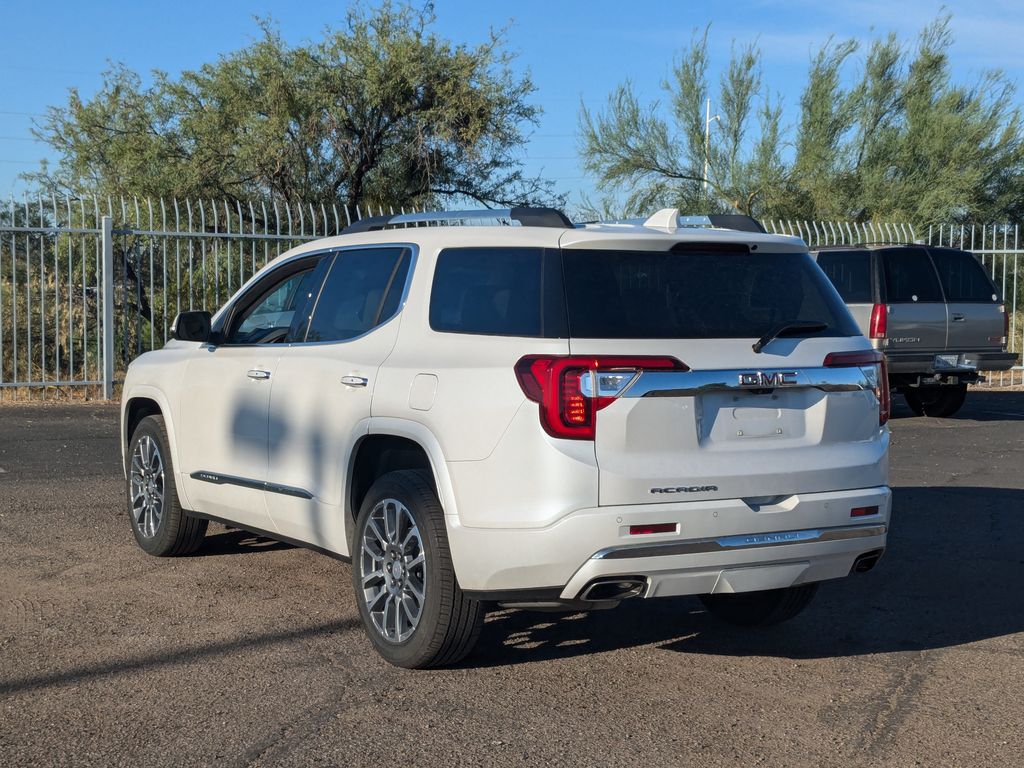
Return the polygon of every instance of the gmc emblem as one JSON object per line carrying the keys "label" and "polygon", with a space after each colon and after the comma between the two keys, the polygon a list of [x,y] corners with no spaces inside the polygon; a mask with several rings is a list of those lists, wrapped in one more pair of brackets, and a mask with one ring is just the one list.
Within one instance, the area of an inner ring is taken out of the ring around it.
{"label": "gmc emblem", "polygon": [[781,386],[794,385],[798,384],[796,371],[783,371],[767,372],[757,371],[755,372],[742,372],[738,374],[738,378],[740,386],[745,386],[761,388],[772,388]]}

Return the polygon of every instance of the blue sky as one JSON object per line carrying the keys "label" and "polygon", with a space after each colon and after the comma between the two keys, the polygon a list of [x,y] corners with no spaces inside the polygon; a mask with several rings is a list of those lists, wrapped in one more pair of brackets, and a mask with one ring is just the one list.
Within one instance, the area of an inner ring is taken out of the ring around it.
{"label": "blue sky", "polygon": [[[756,39],[763,53],[764,80],[786,103],[785,121],[792,123],[811,52],[831,36],[867,40],[891,30],[908,41],[945,6],[953,15],[953,67],[958,80],[974,81],[985,68],[999,68],[1020,87],[1024,82],[1024,3],[1005,0],[942,3],[931,0],[829,2],[734,0],[730,2],[564,2],[525,0],[512,4],[463,0],[436,0],[437,31],[457,42],[482,43],[490,28],[508,27],[507,45],[518,54],[517,66],[529,70],[538,88],[532,100],[545,111],[522,155],[529,170],[555,180],[574,202],[596,190],[578,163],[576,138],[579,104],[599,109],[614,84],[630,78],[644,97],[656,99],[673,60],[696,30],[711,22],[712,83],[728,60],[731,45]],[[159,68],[173,73],[195,67],[250,42],[258,32],[253,15],[270,15],[278,21],[287,40],[297,42],[316,38],[325,26],[341,22],[346,2],[263,0],[159,3],[104,0],[36,3],[1,0],[0,20],[5,31],[0,49],[0,198],[25,191],[17,174],[32,169],[48,154],[45,146],[33,141],[29,130],[48,105],[64,103],[68,87],[78,87],[85,97],[95,92],[107,61],[120,61],[143,73]]]}

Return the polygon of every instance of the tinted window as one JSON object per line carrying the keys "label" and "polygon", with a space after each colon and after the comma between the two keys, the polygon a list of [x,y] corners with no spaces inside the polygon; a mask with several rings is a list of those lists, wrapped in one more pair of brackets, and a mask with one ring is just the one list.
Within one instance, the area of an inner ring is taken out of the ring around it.
{"label": "tinted window", "polygon": [[297,313],[302,311],[310,297],[314,281],[314,264],[310,264],[306,269],[291,274],[270,287],[232,323],[234,327],[226,343],[233,344],[253,344],[285,341]]}
{"label": "tinted window", "polygon": [[316,304],[305,339],[309,342],[339,341],[353,338],[363,334],[389,319],[397,311],[409,266],[411,252],[402,248],[379,248],[375,249],[341,251],[336,255]]}
{"label": "tinted window", "polygon": [[948,301],[963,301],[970,302],[977,301],[992,302],[996,300],[997,294],[984,269],[975,257],[967,252],[942,249],[937,249],[930,252]]}
{"label": "tinted window", "polygon": [[558,251],[532,248],[461,248],[442,251],[438,257],[430,303],[430,323],[433,330],[460,333],[553,338],[565,337],[564,299],[561,288],[561,276]]}
{"label": "tinted window", "polygon": [[924,249],[910,248],[903,248],[882,251],[886,286],[886,301],[891,302],[942,302],[943,298],[940,287],[930,260]]}
{"label": "tinted window", "polygon": [[846,303],[872,303],[873,297],[871,281],[871,255],[867,250],[858,251],[822,251],[817,254],[817,264],[826,274]]}
{"label": "tinted window", "polygon": [[856,335],[860,332],[831,284],[808,254],[772,254],[688,252],[656,252],[565,249],[563,257],[570,334],[574,337],[607,338],[756,338],[787,322],[806,321],[826,323],[827,329],[817,335]]}

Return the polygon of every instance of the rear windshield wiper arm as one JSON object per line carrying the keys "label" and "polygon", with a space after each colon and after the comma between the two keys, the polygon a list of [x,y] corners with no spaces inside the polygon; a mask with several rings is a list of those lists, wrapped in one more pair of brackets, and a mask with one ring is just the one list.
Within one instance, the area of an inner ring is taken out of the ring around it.
{"label": "rear windshield wiper arm", "polygon": [[787,323],[777,326],[768,333],[759,338],[752,346],[754,353],[760,353],[766,345],[776,338],[781,337],[798,335],[802,333],[815,333],[828,329],[828,324],[814,321],[798,321]]}

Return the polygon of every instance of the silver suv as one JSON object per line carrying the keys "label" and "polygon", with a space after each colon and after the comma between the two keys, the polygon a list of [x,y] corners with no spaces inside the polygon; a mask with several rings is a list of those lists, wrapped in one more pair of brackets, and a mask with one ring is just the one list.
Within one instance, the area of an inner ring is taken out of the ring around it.
{"label": "silver suv", "polygon": [[368,636],[385,659],[410,668],[453,663],[471,651],[489,605],[572,610],[609,608],[626,599],[698,594],[712,614],[744,626],[782,622],[803,610],[820,582],[871,569],[885,549],[891,496],[888,486],[889,402],[882,357],[865,338],[800,239],[769,235],[738,219],[681,219],[673,208],[637,222],[575,226],[557,210],[514,209],[396,216],[362,221],[341,235],[289,250],[255,275],[215,316],[196,311],[178,316],[171,343],[132,362],[123,389],[122,437],[130,518],[138,545],[153,556],[187,554],[200,546],[210,519],[350,560],[354,597]]}
{"label": "silver suv", "polygon": [[892,391],[902,393],[911,409],[918,415],[950,417],[964,404],[968,384],[984,380],[980,372],[1009,370],[1016,362],[1016,355],[1007,352],[1008,314],[999,292],[978,260],[968,252],[949,248],[908,245],[871,244],[867,245],[824,247],[811,252],[840,293],[865,336],[885,354]]}

